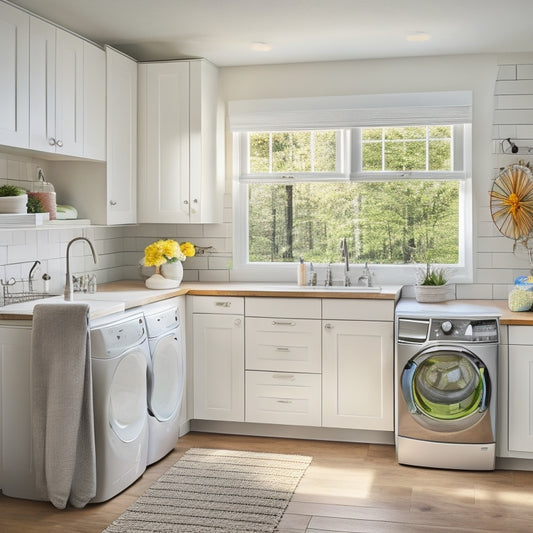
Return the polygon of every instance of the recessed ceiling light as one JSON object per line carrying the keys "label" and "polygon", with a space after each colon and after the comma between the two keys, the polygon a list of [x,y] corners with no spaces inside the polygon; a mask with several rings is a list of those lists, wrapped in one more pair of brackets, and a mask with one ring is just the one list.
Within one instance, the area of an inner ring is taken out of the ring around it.
{"label": "recessed ceiling light", "polygon": [[406,35],[406,40],[412,42],[417,42],[426,41],[430,39],[431,38],[430,34],[427,33],[422,31],[416,31],[414,32],[410,32],[410,33]]}
{"label": "recessed ceiling light", "polygon": [[252,42],[250,46],[251,50],[261,52],[266,52],[271,51],[272,47],[269,43],[263,42]]}

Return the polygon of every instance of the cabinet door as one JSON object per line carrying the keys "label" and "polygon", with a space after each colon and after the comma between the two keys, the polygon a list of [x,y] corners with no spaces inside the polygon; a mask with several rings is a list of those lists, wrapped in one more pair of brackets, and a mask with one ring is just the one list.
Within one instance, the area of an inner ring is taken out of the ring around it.
{"label": "cabinet door", "polygon": [[55,129],[56,107],[56,96],[55,89],[56,83],[55,66],[56,44],[56,28],[50,24],[31,16],[30,23],[30,137],[29,143],[31,149],[49,152],[55,152],[56,133]]}
{"label": "cabinet door", "polygon": [[533,348],[529,345],[509,345],[509,409],[508,413],[509,419],[509,451],[533,452]]}
{"label": "cabinet door", "polygon": [[189,222],[189,62],[162,62],[161,63],[143,64],[139,65],[139,223],[172,223]]}
{"label": "cabinet door", "polygon": [[192,60],[190,64],[190,174],[189,180],[190,212],[190,222],[197,223],[216,223],[222,222],[223,213],[224,173],[217,166],[217,143],[219,148],[224,146],[224,133],[217,130],[218,72],[217,68],[206,60]]}
{"label": "cabinet door", "polygon": [[198,419],[236,421],[244,422],[244,336],[243,317],[239,315],[227,315],[193,314],[194,377],[194,418]]}
{"label": "cabinet door", "polygon": [[83,71],[84,95],[83,104],[83,121],[84,131],[83,135],[84,157],[90,159],[105,160],[106,147],[106,56],[103,50],[87,42],[84,42]]}
{"label": "cabinet door", "polygon": [[107,224],[133,223],[137,222],[137,65],[135,61],[106,46],[107,68]]}
{"label": "cabinet door", "polygon": [[28,137],[29,119],[29,24],[30,16],[26,13],[1,2],[0,5],[0,144],[17,147],[27,148],[29,141]]}
{"label": "cabinet door", "polygon": [[323,426],[332,427],[372,430],[393,430],[393,326],[392,322],[336,321],[332,320],[323,322]]}
{"label": "cabinet door", "polygon": [[56,29],[56,153],[75,156],[83,156],[83,40],[61,29]]}

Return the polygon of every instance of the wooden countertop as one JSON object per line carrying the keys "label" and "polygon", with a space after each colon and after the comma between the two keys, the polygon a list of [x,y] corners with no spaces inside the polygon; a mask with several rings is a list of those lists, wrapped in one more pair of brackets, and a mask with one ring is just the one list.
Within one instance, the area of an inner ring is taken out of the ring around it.
{"label": "wooden countertop", "polygon": [[[75,294],[76,301],[86,301],[91,305],[92,317],[96,318],[128,309],[186,294],[194,295],[219,296],[325,298],[389,300],[397,301],[401,294],[401,286],[383,286],[380,292],[372,292],[358,291],[354,286],[348,290],[342,288],[308,287],[299,287],[293,284],[284,284],[249,282],[185,282],[177,289],[152,290],[145,287],[143,280],[122,280],[99,285],[96,293],[91,295]],[[509,310],[507,300],[463,300],[467,302],[480,305],[490,305],[498,308],[501,312],[500,323],[504,325],[533,325],[533,312],[513,312]],[[62,297],[58,297],[21,304],[14,304],[0,309],[0,319],[9,320],[31,319],[34,304],[47,302],[52,303],[62,301]]]}

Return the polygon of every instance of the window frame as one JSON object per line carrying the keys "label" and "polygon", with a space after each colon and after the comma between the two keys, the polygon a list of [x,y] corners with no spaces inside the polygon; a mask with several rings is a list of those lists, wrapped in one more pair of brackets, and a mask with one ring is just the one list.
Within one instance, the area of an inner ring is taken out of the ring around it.
{"label": "window frame", "polygon": [[[459,259],[457,265],[439,265],[449,269],[451,283],[468,283],[473,281],[473,253],[472,162],[472,125],[468,123],[454,126],[454,144],[453,150],[454,167],[461,166],[462,170],[442,171],[361,171],[361,128],[349,128],[343,132],[343,159],[345,166],[341,175],[325,177],[321,175],[317,176],[310,173],[292,173],[289,179],[293,183],[303,182],[352,181],[384,181],[410,179],[437,180],[460,180],[459,213]],[[236,281],[269,281],[290,282],[296,280],[296,262],[262,263],[250,263],[248,259],[248,187],[250,183],[287,183],[287,178],[282,174],[270,176],[241,173],[241,169],[247,167],[247,133],[235,132],[233,136],[233,159],[234,163],[233,196],[233,267],[230,278]],[[369,266],[376,276],[377,284],[383,285],[414,284],[421,265],[395,265],[373,264]],[[334,273],[336,268],[343,269],[339,254],[339,262],[333,263]],[[314,264],[317,269],[325,268],[325,264]],[[355,269],[365,266],[351,263]],[[455,136],[456,129],[459,134]]]}

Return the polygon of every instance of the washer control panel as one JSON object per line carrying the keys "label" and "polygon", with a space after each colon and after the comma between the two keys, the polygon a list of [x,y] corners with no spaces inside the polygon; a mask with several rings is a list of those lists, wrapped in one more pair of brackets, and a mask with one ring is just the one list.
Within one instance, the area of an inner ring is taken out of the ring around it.
{"label": "washer control panel", "polygon": [[481,342],[485,343],[498,342],[499,338],[498,319],[459,319],[447,318],[445,319],[431,319],[431,325],[429,333],[429,340],[441,340],[458,341],[470,343]]}
{"label": "washer control panel", "polygon": [[397,340],[400,342],[422,344],[428,341],[439,341],[471,343],[495,343],[499,342],[499,323],[498,319],[476,319],[454,318],[428,318],[424,319],[416,318],[402,318],[398,319]]}

